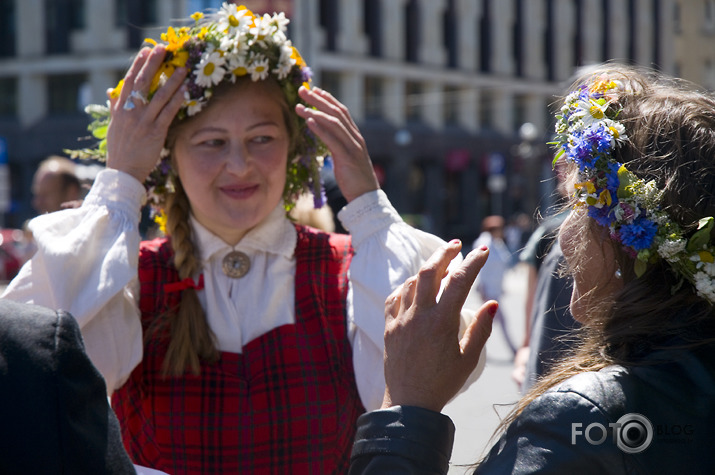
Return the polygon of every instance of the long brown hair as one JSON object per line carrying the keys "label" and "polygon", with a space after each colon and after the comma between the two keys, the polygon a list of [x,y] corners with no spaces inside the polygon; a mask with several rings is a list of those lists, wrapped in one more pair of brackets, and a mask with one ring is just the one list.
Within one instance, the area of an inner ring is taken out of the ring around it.
{"label": "long brown hair", "polygon": [[[658,188],[663,191],[661,205],[671,219],[690,232],[694,231],[700,218],[715,216],[715,97],[684,81],[666,77],[653,71],[614,64],[605,64],[577,80],[575,86],[591,81],[595,75],[605,74],[609,79],[622,81],[629,92],[618,99],[623,109],[618,119],[626,127],[629,142],[615,150],[613,157],[642,179],[656,181]],[[622,289],[613,295],[589,301],[588,322],[579,332],[580,342],[569,356],[557,365],[524,396],[500,425],[496,432],[501,432],[535,399],[554,386],[579,373],[598,370],[613,364],[629,366],[644,364],[644,356],[655,350],[672,345],[675,340],[680,347],[692,347],[715,342],[715,307],[698,295],[690,284],[681,282],[665,261],[650,264],[645,274],[637,278],[634,270],[634,259],[608,237],[608,233],[583,212],[574,222],[584,240],[599,240],[602,246],[609,246],[621,271]],[[587,271],[582,267],[585,260],[577,246],[574,258],[568,262],[569,272]]]}
{"label": "long brown hair", "polygon": [[[218,361],[219,355],[214,335],[209,327],[206,316],[195,289],[189,288],[182,291],[180,303],[177,310],[169,310],[150,326],[145,338],[152,338],[169,328],[169,344],[163,364],[163,372],[165,376],[181,376],[187,371],[199,375],[201,362],[212,363]],[[195,242],[190,223],[191,204],[184,190],[177,173],[172,172],[173,192],[168,193],[163,207],[167,215],[166,231],[174,252],[174,264],[181,280],[189,277],[195,278],[201,271],[200,254]],[[297,114],[290,110],[281,90],[276,81],[271,78],[254,83],[248,78],[239,78],[235,84],[223,83],[215,88],[211,102],[219,101],[230,91],[252,84],[270,88],[280,101],[289,137],[289,163],[295,154],[297,127]],[[173,146],[184,125],[190,123],[193,117],[180,120],[176,118],[169,130],[166,143],[168,149],[173,152]]]}

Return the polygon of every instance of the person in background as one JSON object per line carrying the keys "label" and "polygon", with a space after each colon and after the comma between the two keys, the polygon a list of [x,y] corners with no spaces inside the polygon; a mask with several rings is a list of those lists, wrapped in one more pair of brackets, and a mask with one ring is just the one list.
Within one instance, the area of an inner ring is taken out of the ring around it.
{"label": "person in background", "polygon": [[[286,36],[288,21],[283,14],[256,16],[244,7],[226,3],[212,16],[194,13],[190,26],[165,31],[161,43],[140,50],[122,82],[110,92],[108,109],[95,108],[98,124],[111,123],[96,155],[107,160],[80,208],[41,216],[30,223],[40,249],[6,290],[5,298],[69,309],[80,324],[90,356],[106,380],[127,449],[135,463],[176,475],[191,473],[344,473],[347,469],[358,414],[380,406],[384,389],[383,365],[384,301],[444,241],[406,225],[379,187],[364,140],[345,106],[325,90],[310,86],[311,71]],[[321,232],[293,222],[286,215],[302,192],[310,191],[321,204],[320,169],[326,152],[332,156],[336,180],[347,202],[339,216],[351,236]],[[146,198],[158,208],[156,218],[165,236],[140,243],[139,211]]]}
{"label": "person in background", "polygon": [[51,155],[40,163],[33,177],[32,188],[32,206],[41,214],[57,211],[66,206],[72,206],[72,202],[82,199],[82,188],[81,183],[75,172],[75,163],[64,157],[56,155]]}
{"label": "person in background", "polygon": [[571,278],[563,272],[565,263],[557,237],[559,228],[569,213],[566,201],[569,195],[565,166],[563,162],[557,162],[555,168],[556,187],[555,192],[557,196],[556,211],[551,215],[546,217],[533,233],[519,257],[520,262],[526,265],[528,270],[527,285],[527,296],[525,310],[525,338],[515,356],[512,377],[524,393],[558,361],[571,349],[572,333],[579,325],[573,318],[569,310],[569,304],[571,293]]}
{"label": "person in background", "polygon": [[[480,234],[471,247],[475,249],[485,246],[490,249],[489,257],[484,265],[484,269],[476,281],[472,291],[477,293],[483,301],[494,300],[499,300],[503,292],[503,282],[505,274],[511,265],[511,253],[504,241],[504,230],[505,222],[503,217],[494,215],[485,217],[482,222]],[[500,326],[505,340],[511,351],[516,354],[517,347],[509,333],[508,324],[502,311],[498,309],[494,319]]]}
{"label": "person in background", "polygon": [[[503,423],[498,440],[473,472],[478,474],[577,473],[598,474],[715,473],[712,445],[715,429],[715,185],[715,96],[690,84],[652,71],[618,64],[606,64],[580,77],[571,89],[556,119],[557,159],[565,161],[575,194],[571,200],[573,209],[559,230],[559,242],[573,280],[570,311],[582,325],[577,352],[558,364],[524,396]],[[450,420],[439,412],[471,367],[490,330],[489,315],[495,313],[491,301],[482,308],[473,329],[460,340],[455,330],[467,290],[485,259],[487,249],[477,249],[466,257],[459,271],[447,272],[447,263],[459,250],[459,243],[449,243],[386,301],[385,370],[387,385],[382,409],[359,417],[350,475],[386,473],[420,474],[447,473],[454,428]],[[444,275],[447,282],[441,298],[436,296]]]}
{"label": "person in background", "polygon": [[512,255],[512,261],[518,260],[518,256],[528,240],[533,230],[532,219],[527,213],[519,212],[510,217],[504,231],[504,240]]}

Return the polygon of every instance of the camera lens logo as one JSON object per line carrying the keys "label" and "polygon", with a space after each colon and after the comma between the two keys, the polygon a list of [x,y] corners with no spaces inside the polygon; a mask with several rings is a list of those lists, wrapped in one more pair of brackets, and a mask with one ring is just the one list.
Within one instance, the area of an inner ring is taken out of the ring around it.
{"label": "camera lens logo", "polygon": [[654,433],[653,427],[650,421],[643,415],[636,413],[631,413],[623,415],[617,422],[615,438],[618,448],[625,453],[634,454],[639,453],[648,448],[652,441]]}

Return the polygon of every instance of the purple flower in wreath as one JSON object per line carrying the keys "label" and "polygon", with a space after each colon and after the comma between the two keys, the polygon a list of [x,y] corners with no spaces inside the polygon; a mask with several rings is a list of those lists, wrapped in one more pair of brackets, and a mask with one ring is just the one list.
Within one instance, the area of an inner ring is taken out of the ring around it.
{"label": "purple flower in wreath", "polygon": [[625,221],[629,222],[633,220],[635,216],[635,211],[632,205],[629,204],[624,202],[620,202],[619,205],[623,212],[622,217],[624,222]]}

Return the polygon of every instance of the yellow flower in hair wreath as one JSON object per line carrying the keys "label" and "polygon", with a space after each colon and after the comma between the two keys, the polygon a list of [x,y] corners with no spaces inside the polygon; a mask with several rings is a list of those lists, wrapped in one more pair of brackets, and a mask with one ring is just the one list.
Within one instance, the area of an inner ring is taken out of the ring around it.
{"label": "yellow flower in hair wreath", "polygon": [[[152,81],[148,97],[149,101],[179,66],[187,68],[185,100],[176,118],[181,119],[198,114],[210,102],[215,87],[227,81],[234,82],[243,76],[257,82],[272,77],[279,85],[291,110],[301,101],[297,90],[302,86],[309,87],[312,76],[311,70],[286,35],[289,21],[283,13],[258,16],[242,5],[224,3],[216,13],[208,15],[198,12],[191,15],[193,26],[170,27],[159,37],[166,50],[164,61]],[[316,207],[322,206],[324,202],[320,171],[327,148],[308,128],[304,120],[295,114],[299,132],[295,150],[297,155],[289,157],[286,184],[283,196],[287,211],[292,208],[298,196],[306,191],[313,191]],[[93,135],[101,141],[95,149],[67,151],[72,157],[97,159],[102,160],[106,152],[106,126],[109,121],[109,109],[101,106],[92,106],[94,121],[90,125]],[[169,179],[173,167],[166,152],[160,162],[145,183],[151,203],[161,207],[165,195],[171,191]],[[123,84],[122,80],[112,92],[112,98],[119,98]],[[158,45],[159,41],[147,38],[146,43],[152,46]]]}

